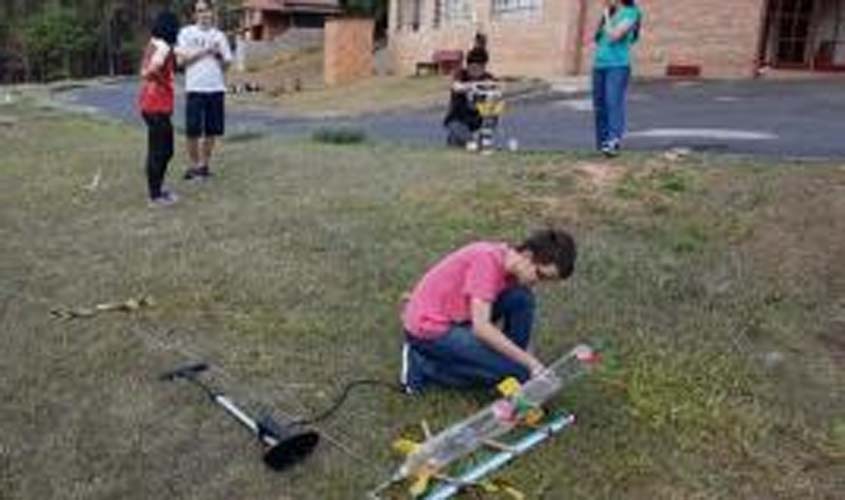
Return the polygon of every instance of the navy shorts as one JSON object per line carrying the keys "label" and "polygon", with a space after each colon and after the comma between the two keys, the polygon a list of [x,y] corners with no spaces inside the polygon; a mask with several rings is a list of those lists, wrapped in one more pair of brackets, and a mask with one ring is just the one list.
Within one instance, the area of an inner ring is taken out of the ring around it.
{"label": "navy shorts", "polygon": [[188,92],[186,102],[186,135],[190,138],[195,138],[203,136],[222,136],[224,133],[224,92]]}

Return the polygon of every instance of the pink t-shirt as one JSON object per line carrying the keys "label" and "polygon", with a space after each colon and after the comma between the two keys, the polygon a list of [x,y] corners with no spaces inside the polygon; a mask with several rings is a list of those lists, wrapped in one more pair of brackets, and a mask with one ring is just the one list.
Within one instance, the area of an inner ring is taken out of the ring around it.
{"label": "pink t-shirt", "polygon": [[406,331],[416,337],[426,339],[436,339],[446,333],[452,323],[466,322],[471,320],[471,299],[476,298],[493,303],[496,298],[509,284],[504,262],[508,247],[507,243],[477,242],[468,245],[448,255],[427,272],[415,287],[404,311],[403,322]]}

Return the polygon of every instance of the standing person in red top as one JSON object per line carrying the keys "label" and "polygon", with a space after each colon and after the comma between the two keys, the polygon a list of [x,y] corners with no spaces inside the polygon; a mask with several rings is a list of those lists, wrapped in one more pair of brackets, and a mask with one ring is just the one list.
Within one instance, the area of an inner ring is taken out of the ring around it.
{"label": "standing person in red top", "polygon": [[151,38],[144,51],[141,70],[141,84],[138,102],[141,113],[148,128],[148,150],[146,164],[149,197],[152,206],[170,206],[178,200],[175,194],[163,188],[163,183],[169,162],[174,154],[174,135],[171,121],[174,105],[174,94],[173,77],[175,65],[175,57],[173,49],[179,30],[179,20],[173,13],[165,11],[156,16],[151,32]]}
{"label": "standing person in red top", "polygon": [[432,384],[450,387],[491,387],[510,376],[526,381],[544,370],[544,364],[528,351],[535,312],[535,302],[532,287],[541,281],[565,280],[572,274],[576,257],[574,238],[564,231],[549,229],[536,232],[516,247],[502,242],[476,242],[463,247],[446,256],[430,269],[416,285],[404,309],[403,320],[405,343],[403,348],[401,382],[408,393],[415,393]]}

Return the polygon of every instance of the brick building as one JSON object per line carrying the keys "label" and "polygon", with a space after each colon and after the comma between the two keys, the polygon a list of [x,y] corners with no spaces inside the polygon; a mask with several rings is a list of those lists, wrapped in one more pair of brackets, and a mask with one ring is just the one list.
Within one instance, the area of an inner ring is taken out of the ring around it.
{"label": "brick building", "polygon": [[345,17],[326,20],[325,26],[324,83],[329,86],[345,84],[357,80],[371,77],[374,71],[373,44],[374,21],[370,19]]}
{"label": "brick building", "polygon": [[[763,66],[811,71],[845,70],[845,0],[639,0],[646,14],[642,39],[636,50],[635,62],[637,75],[698,74],[705,77],[752,77]],[[468,50],[476,31],[488,35],[492,71],[497,74],[548,77],[584,74],[590,70],[593,46],[592,39],[604,3],[600,0],[391,0],[388,27],[389,46],[395,69],[401,74],[412,74],[418,62],[430,61],[434,52],[440,50]]]}
{"label": "brick building", "polygon": [[244,0],[241,9],[240,30],[245,40],[260,41],[271,40],[291,29],[299,28],[312,29],[323,29],[326,17],[338,14],[341,10],[339,0]]}

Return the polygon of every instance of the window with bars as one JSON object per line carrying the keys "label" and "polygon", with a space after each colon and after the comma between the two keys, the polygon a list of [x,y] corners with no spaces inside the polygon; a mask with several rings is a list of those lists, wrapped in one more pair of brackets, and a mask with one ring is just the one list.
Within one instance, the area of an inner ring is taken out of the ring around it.
{"label": "window with bars", "polygon": [[492,14],[494,19],[520,19],[541,17],[542,13],[542,0],[492,0]]}
{"label": "window with bars", "polygon": [[472,0],[435,0],[434,25],[436,26],[453,24],[465,24],[472,23],[474,19],[474,12],[472,4]]}
{"label": "window with bars", "polygon": [[421,22],[422,10],[422,0],[397,0],[396,30],[409,29],[415,31],[419,30]]}
{"label": "window with bars", "polygon": [[777,28],[777,45],[776,56],[778,64],[802,64],[807,62],[808,46],[813,10],[813,0],[774,0],[772,5],[775,17],[774,21]]}

